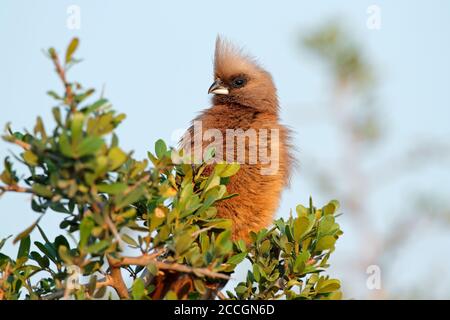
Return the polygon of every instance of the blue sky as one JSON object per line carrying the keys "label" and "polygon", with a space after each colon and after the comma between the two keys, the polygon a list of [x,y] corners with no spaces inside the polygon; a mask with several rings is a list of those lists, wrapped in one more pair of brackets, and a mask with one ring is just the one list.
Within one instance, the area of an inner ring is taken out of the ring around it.
{"label": "blue sky", "polygon": [[[331,19],[340,19],[363,48],[381,79],[377,91],[383,106],[383,121],[389,129],[389,138],[374,154],[374,160],[386,159],[419,138],[447,142],[450,134],[450,36],[450,2],[446,1],[254,1],[146,1],[44,1],[2,0],[0,6],[0,126],[11,120],[15,129],[31,128],[37,115],[43,115],[46,122],[51,121],[50,108],[53,102],[45,93],[49,89],[62,89],[41,50],[52,46],[63,49],[74,35],[81,38],[78,56],[85,60],[68,75],[87,86],[99,88],[105,85],[105,93],[117,110],[127,113],[127,119],[119,130],[122,146],[129,150],[134,149],[136,157],[143,157],[159,137],[169,141],[174,130],[184,128],[197,113],[210,105],[207,91],[212,79],[212,61],[215,36],[221,34],[241,45],[252,54],[272,73],[278,87],[283,121],[296,131],[295,140],[300,155],[325,149],[336,150],[340,147],[334,143],[327,122],[304,128],[304,105],[314,108],[315,104],[324,102],[330,88],[328,72],[319,62],[298,45],[300,36]],[[393,186],[384,188],[374,201],[387,201],[395,207],[406,200],[411,186],[418,186],[448,198],[449,172],[444,167],[435,165],[423,172],[408,176]],[[0,201],[0,237],[17,233],[37,217],[29,208],[29,198],[19,195],[6,195]],[[305,203],[312,193],[318,203],[329,200],[333,195],[320,193],[304,178],[303,167],[294,179],[292,188],[285,193],[279,213],[284,216],[298,203]],[[403,274],[404,267],[414,261],[413,253],[405,253],[393,262],[404,279],[397,284],[400,288],[417,274],[426,275],[426,264]],[[373,31],[366,28],[367,6],[377,4],[382,10],[381,30]],[[78,5],[81,10],[81,30],[71,30],[66,27],[68,5]],[[440,246],[428,253],[432,259],[449,243],[448,230],[442,229],[438,234]],[[339,262],[344,265],[346,255],[351,255],[354,239],[350,233],[340,247],[343,257]],[[374,217],[374,228],[387,229],[392,218],[388,212]],[[43,221],[53,235],[57,234],[57,217],[48,214]],[[14,148],[1,141],[0,156],[4,157]],[[10,243],[4,249],[9,252],[14,249]],[[343,216],[343,225],[351,224]],[[444,259],[442,263],[448,267],[449,261]],[[442,292],[450,295],[447,287]]]}

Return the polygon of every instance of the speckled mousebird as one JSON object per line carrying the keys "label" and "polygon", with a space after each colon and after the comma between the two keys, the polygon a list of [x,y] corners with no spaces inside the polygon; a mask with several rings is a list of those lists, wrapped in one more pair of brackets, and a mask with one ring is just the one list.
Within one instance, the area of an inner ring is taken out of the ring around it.
{"label": "speckled mousebird", "polygon": [[[219,217],[228,218],[232,220],[233,239],[242,239],[249,242],[249,231],[258,231],[270,225],[278,207],[283,189],[288,185],[294,161],[291,151],[290,138],[290,131],[280,123],[277,91],[271,75],[258,64],[254,58],[245,54],[238,48],[229,42],[217,36],[214,60],[214,81],[207,93],[213,94],[211,107],[203,111],[194,121],[201,121],[202,133],[210,129],[220,130],[225,138],[228,129],[240,130],[246,131],[250,129],[257,133],[256,145],[250,145],[250,139],[246,140],[245,150],[246,152],[245,161],[236,175],[232,176],[227,186],[227,191],[239,195],[230,199],[216,203]],[[269,166],[260,162],[250,163],[249,156],[251,148],[256,148],[259,152],[265,148],[260,142],[261,132],[267,132],[268,139],[267,148],[268,153],[277,163],[270,174],[263,174],[261,169]],[[195,137],[194,124],[185,133]],[[211,145],[211,141],[203,141],[201,149]],[[223,138],[223,155],[226,154],[226,139]],[[272,132],[278,132],[278,137],[270,134]],[[193,138],[189,143],[194,148]],[[238,149],[234,148],[232,152],[236,153]]]}

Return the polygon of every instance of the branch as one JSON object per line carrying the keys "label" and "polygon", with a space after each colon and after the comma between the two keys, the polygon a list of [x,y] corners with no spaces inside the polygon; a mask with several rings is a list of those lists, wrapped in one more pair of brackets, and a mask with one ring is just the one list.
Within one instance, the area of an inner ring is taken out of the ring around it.
{"label": "branch", "polygon": [[7,185],[5,186],[0,186],[0,195],[6,192],[10,192],[27,193],[33,193],[32,189],[30,188],[21,187],[17,185]]}
{"label": "branch", "polygon": [[112,282],[111,285],[114,288],[121,299],[129,299],[129,295],[128,290],[124,282],[121,271],[120,265],[115,264],[110,256],[108,256],[107,258],[110,266],[110,277]]}
{"label": "branch", "polygon": [[31,145],[27,143],[17,139],[15,139],[11,141],[12,143],[16,144],[21,147],[25,150],[29,150],[31,149]]}
{"label": "branch", "polygon": [[67,81],[65,73],[65,69],[61,66],[58,55],[57,55],[56,51],[52,50],[50,53],[50,56],[52,60],[55,67],[57,73],[59,77],[63,83],[65,88],[65,95],[67,102],[66,100],[67,105],[69,105],[73,112],[74,107],[73,105],[74,99],[71,84]]}
{"label": "branch", "polygon": [[138,257],[124,257],[121,259],[113,262],[115,266],[124,266],[133,265],[146,266],[152,263],[156,265],[158,269],[163,270],[169,270],[176,271],[184,273],[192,273],[200,276],[204,276],[209,278],[222,279],[227,280],[231,278],[227,275],[217,272],[215,272],[207,268],[196,268],[177,263],[169,263],[157,260],[154,255],[143,255]]}

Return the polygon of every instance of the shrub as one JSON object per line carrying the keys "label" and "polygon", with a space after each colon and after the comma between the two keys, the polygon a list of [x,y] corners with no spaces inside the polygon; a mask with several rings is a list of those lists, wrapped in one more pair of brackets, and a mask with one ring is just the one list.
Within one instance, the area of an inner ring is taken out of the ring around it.
{"label": "shrub", "polygon": [[[31,207],[38,215],[37,220],[12,240],[19,245],[17,256],[12,258],[0,252],[0,299],[58,299],[62,298],[91,299],[107,297],[127,299],[209,299],[217,297],[224,299],[336,299],[341,297],[340,282],[322,274],[328,266],[327,262],[342,231],[334,220],[339,204],[335,200],[320,208],[314,207],[311,201],[308,207],[299,205],[287,220],[278,219],[270,229],[251,234],[251,244],[231,240],[231,222],[216,216],[215,203],[237,195],[227,194],[226,185],[230,177],[240,169],[236,163],[218,163],[209,176],[201,174],[207,165],[174,164],[173,155],[181,156],[176,149],[169,149],[161,139],[156,142],[154,152],[148,152],[148,159],[138,160],[120,146],[115,130],[125,118],[125,114],[115,112],[107,99],[101,97],[91,102],[94,91],[67,79],[67,70],[79,61],[73,57],[79,39],[72,39],[62,62],[53,47],[47,52],[64,87],[64,94],[48,91],[58,104],[52,109],[54,124],[49,132],[39,116],[31,132],[15,132],[7,124],[5,140],[20,147],[23,151],[15,157],[14,164],[9,157],[4,159],[4,169],[1,175],[0,193],[15,192],[31,194]],[[252,265],[244,282],[239,283],[233,291],[220,292],[237,265],[247,258]],[[51,241],[38,223],[46,213],[58,216],[62,233]],[[18,162],[25,166],[27,173],[18,174],[15,167]],[[0,242],[1,249],[9,237]]]}

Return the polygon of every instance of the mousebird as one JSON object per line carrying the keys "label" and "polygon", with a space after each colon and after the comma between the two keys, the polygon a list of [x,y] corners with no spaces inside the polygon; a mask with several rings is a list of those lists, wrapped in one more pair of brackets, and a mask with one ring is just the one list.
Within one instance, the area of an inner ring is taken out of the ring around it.
{"label": "mousebird", "polygon": [[[191,135],[192,139],[182,139],[180,145],[185,148],[189,147],[195,155],[195,149],[201,148],[202,155],[207,147],[215,147],[215,156],[229,162],[240,162],[240,169],[236,175],[230,177],[227,187],[227,192],[238,196],[215,203],[220,218],[232,219],[232,240],[242,239],[246,242],[250,242],[249,231],[257,232],[271,224],[279,204],[282,191],[288,184],[294,161],[291,151],[290,138],[290,131],[280,123],[277,91],[271,75],[258,64],[254,58],[243,53],[243,51],[227,41],[217,36],[214,59],[214,76],[213,83],[207,92],[212,95],[212,106],[196,117],[184,137]],[[195,145],[194,139],[201,139],[201,144]],[[196,130],[196,124],[201,126],[201,130]]]}

